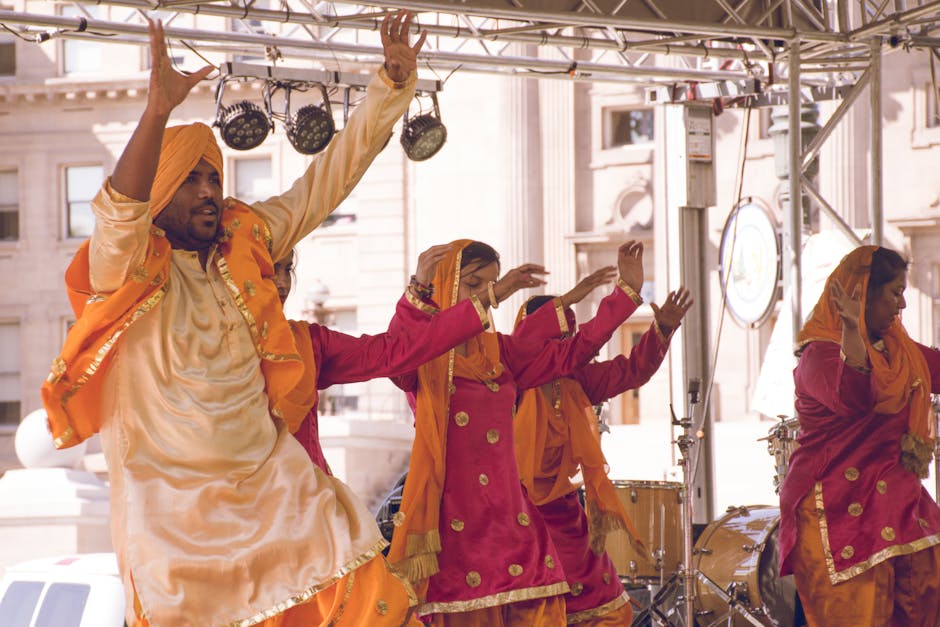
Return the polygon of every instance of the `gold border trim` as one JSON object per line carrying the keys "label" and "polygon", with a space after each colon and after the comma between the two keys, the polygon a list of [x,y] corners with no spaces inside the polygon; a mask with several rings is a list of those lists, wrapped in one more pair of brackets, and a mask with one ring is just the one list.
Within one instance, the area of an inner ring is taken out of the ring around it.
{"label": "gold border trim", "polygon": [[247,305],[240,291],[231,274],[223,254],[216,254],[216,266],[225,283],[233,297],[236,307],[248,325],[249,329],[256,351],[260,357],[269,361],[303,361],[299,354],[291,353],[286,353],[282,355],[267,352],[264,348],[256,320]]}
{"label": "gold border trim", "polygon": [[489,329],[490,325],[489,317],[488,313],[479,300],[479,299],[474,293],[470,298],[470,299],[479,317],[484,330]]}
{"label": "gold border trim", "polygon": [[817,481],[814,489],[815,502],[819,518],[820,529],[830,582],[834,585],[848,580],[891,558],[903,555],[908,555],[940,544],[940,533],[924,537],[903,545],[896,545],[887,547],[873,554],[866,560],[841,571],[836,571],[832,554],[830,549],[828,527],[823,504],[822,483]]}
{"label": "gold border trim", "polygon": [[280,614],[290,608],[307,602],[318,593],[331,586],[344,577],[378,556],[384,548],[388,546],[388,542],[383,538],[367,551],[343,566],[332,576],[325,581],[310,587],[280,603],[270,608],[257,613],[250,617],[225,623],[224,627],[249,627]]}
{"label": "gold border trim", "polygon": [[[64,408],[67,401],[82,388],[97,371],[120,337],[129,327],[141,317],[153,309],[163,298],[167,290],[167,284],[165,280],[162,285],[136,309],[114,333],[99,348],[93,360],[70,388],[62,394],[61,404]],[[58,447],[58,439],[53,443]]]}
{"label": "gold border trim", "polygon": [[[655,318],[651,326],[654,330],[658,338],[662,344],[668,344],[669,340],[663,332]],[[670,337],[675,333],[676,329],[672,329],[674,330],[670,333]]]}
{"label": "gold border trim", "polygon": [[573,624],[599,617],[618,610],[629,602],[629,598],[625,590],[614,599],[600,606],[590,609],[568,614],[566,616],[566,620],[567,624]]}
{"label": "gold border trim", "polygon": [[561,595],[570,591],[568,584],[564,582],[554,584],[506,591],[466,601],[427,603],[420,606],[417,611],[420,616],[434,613],[454,613],[472,611],[522,601]]}
{"label": "gold border trim", "polygon": [[643,299],[634,289],[624,282],[622,278],[618,278],[617,285],[626,295],[632,299],[634,303],[638,306],[643,304]]}
{"label": "gold border trim", "polygon": [[823,337],[810,337],[794,343],[794,353],[798,356],[807,345],[812,342],[817,341],[821,341],[833,343],[841,345],[840,342],[828,337]]}
{"label": "gold border trim", "polygon": [[439,309],[428,304],[421,300],[412,293],[410,289],[405,289],[405,297],[407,302],[424,313],[430,315],[438,314]]}
{"label": "gold border trim", "polygon": [[556,297],[552,299],[555,309],[561,335],[567,335],[570,331],[568,326],[563,304],[560,298]]}

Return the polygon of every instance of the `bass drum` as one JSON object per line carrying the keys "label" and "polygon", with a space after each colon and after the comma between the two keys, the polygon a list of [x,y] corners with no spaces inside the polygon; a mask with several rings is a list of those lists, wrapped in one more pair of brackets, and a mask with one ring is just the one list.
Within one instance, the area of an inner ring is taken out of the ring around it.
{"label": "bass drum", "polygon": [[657,583],[676,572],[682,559],[683,538],[681,524],[681,497],[682,483],[671,482],[613,480],[613,484],[618,496],[640,535],[641,539],[652,553],[648,556],[640,554],[624,530],[616,530],[607,536],[606,549],[621,578],[629,582],[648,583]]}
{"label": "bass drum", "polygon": [[724,517],[709,524],[695,544],[693,560],[696,571],[696,610],[699,626],[730,625],[741,627],[755,624],[735,610],[729,623],[729,613],[732,605],[742,608],[761,624],[769,626],[793,626],[797,612],[797,598],[796,587],[792,576],[779,577],[777,541],[780,516],[779,508],[761,505],[730,508]]}

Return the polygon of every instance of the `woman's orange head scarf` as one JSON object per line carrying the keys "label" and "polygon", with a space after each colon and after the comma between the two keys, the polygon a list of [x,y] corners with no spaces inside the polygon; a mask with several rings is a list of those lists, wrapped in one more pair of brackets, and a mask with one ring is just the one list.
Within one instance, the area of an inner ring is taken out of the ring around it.
{"label": "woman's orange head scarf", "polygon": [[[598,555],[605,550],[606,534],[619,529],[625,530],[644,557],[648,552],[607,475],[608,466],[601,448],[596,416],[591,403],[578,382],[568,377],[552,382],[557,409],[546,399],[540,389],[527,389],[520,397],[514,422],[514,442],[520,478],[531,500],[540,507],[574,491],[578,488],[571,480],[580,469],[585,489],[591,548]],[[566,307],[565,316],[572,334],[577,328],[574,313]],[[515,323],[517,328],[526,316],[528,301],[519,309]],[[541,306],[552,306],[551,300]]]}
{"label": "woman's orange head scarf", "polygon": [[200,160],[204,160],[216,170],[222,183],[223,167],[222,154],[211,127],[199,122],[191,124],[166,128],[164,133],[159,160],[155,177],[151,190],[151,214],[154,218],[167,206],[183,182]]}
{"label": "woman's orange head scarf", "polygon": [[[896,414],[910,404],[909,429],[902,442],[902,461],[907,468],[925,478],[933,448],[933,437],[930,420],[930,372],[925,359],[915,343],[908,335],[899,319],[895,319],[883,336],[885,351],[881,352],[872,346],[868,334],[865,318],[862,314],[859,320],[859,331],[866,345],[872,369],[872,382],[876,396],[875,412],[886,414]],[[838,280],[848,295],[858,290],[862,304],[868,303],[868,287],[873,255],[879,246],[862,246],[848,253],[828,278],[824,289],[809,318],[797,336],[797,353],[811,341],[828,341],[841,344],[842,323],[831,297],[833,281]]]}
{"label": "woman's orange head scarf", "polygon": [[[398,571],[404,574],[424,594],[427,578],[439,571],[437,556],[441,549],[438,523],[446,466],[446,434],[455,377],[485,382],[498,378],[503,370],[500,360],[498,340],[496,333],[482,333],[466,342],[466,355],[457,355],[455,349],[419,367],[415,414],[415,436],[408,473],[388,559]],[[440,308],[444,310],[456,305],[461,272],[462,252],[473,240],[458,240],[451,243],[451,252],[438,265],[432,284]]]}

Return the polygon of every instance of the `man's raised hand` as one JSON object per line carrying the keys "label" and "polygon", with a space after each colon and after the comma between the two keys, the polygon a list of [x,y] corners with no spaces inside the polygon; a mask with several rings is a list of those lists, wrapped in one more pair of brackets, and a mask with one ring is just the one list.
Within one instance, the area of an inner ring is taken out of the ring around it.
{"label": "man's raised hand", "polygon": [[393,17],[389,14],[384,19],[381,26],[381,37],[385,58],[385,69],[390,79],[397,83],[404,82],[417,67],[417,57],[427,37],[427,31],[422,31],[414,46],[409,46],[409,33],[414,16],[414,12],[400,11]]}
{"label": "man's raised hand", "polygon": [[160,116],[168,117],[174,108],[183,102],[194,86],[204,79],[215,69],[213,65],[208,65],[191,74],[183,74],[174,68],[167,52],[166,41],[163,25],[161,20],[152,21],[148,17],[148,27],[150,40],[151,58],[151,71],[148,98],[148,108],[151,112]]}

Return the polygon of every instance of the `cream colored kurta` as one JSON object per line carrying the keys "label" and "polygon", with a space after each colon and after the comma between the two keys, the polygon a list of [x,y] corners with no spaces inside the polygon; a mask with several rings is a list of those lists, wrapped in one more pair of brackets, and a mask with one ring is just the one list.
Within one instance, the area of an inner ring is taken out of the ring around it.
{"label": "cream colored kurta", "polygon": [[[305,600],[378,553],[385,544],[372,517],[343,483],[320,472],[282,423],[271,419],[260,366],[248,329],[212,259],[214,248],[204,271],[195,253],[173,250],[164,300],[130,327],[119,341],[106,380],[102,441],[111,475],[112,534],[127,592],[129,622],[133,620],[133,589],[137,592],[146,617],[154,627],[251,625]],[[371,82],[367,96],[341,134],[286,194],[252,206],[271,228],[275,260],[282,257],[348,194],[384,143],[413,93],[413,80],[407,89],[393,89],[384,76]],[[147,203],[125,202],[106,186],[93,205],[97,219],[91,247],[91,283],[104,295],[122,285],[143,256],[151,221]]]}

